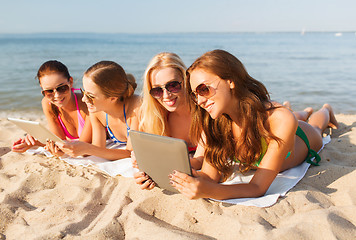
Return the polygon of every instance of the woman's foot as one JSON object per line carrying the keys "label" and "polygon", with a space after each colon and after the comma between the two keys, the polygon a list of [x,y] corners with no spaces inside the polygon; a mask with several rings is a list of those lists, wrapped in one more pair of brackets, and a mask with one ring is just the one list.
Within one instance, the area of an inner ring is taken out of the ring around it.
{"label": "woman's foot", "polygon": [[283,101],[283,106],[287,108],[292,111],[290,102],[289,101],[285,101],[284,103]]}
{"label": "woman's foot", "polygon": [[308,107],[303,110],[303,111],[307,113],[307,115],[306,119],[308,119],[313,112],[314,111],[312,107]]}
{"label": "woman's foot", "polygon": [[324,104],[322,108],[324,108],[328,110],[330,119],[328,125],[328,127],[330,127],[334,129],[336,129],[340,126],[339,125],[335,117],[332,107],[328,104],[326,104],[328,103]]}

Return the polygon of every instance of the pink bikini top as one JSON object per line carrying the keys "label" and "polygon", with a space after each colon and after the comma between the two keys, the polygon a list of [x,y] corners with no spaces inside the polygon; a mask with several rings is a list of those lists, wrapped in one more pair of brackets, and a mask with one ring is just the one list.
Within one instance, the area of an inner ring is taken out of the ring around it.
{"label": "pink bikini top", "polygon": [[[84,127],[85,121],[82,117],[79,110],[77,98],[74,92],[74,90],[79,90],[81,89],[76,89],[72,88],[71,91],[73,92],[75,99],[77,111],[78,121],[78,126],[77,130],[78,136],[80,136]],[[68,137],[70,139],[75,140],[80,139],[74,137],[69,133],[60,116],[61,115],[58,115],[58,119],[64,132],[66,137]]]}

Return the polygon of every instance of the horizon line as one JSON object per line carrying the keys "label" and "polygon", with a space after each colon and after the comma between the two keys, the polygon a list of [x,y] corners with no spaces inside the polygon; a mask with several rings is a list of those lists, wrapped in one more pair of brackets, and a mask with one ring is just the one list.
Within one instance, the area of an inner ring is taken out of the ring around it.
{"label": "horizon line", "polygon": [[24,35],[45,34],[133,34],[131,35],[138,34],[143,34],[141,35],[148,34],[198,34],[204,33],[207,34],[228,33],[234,34],[232,33],[254,33],[258,34],[263,33],[301,33],[305,34],[310,33],[355,33],[356,35],[356,30],[335,31],[333,30],[313,30],[308,31],[306,30],[298,31],[294,30],[294,31],[290,30],[292,31],[194,31],[178,32],[180,31],[174,32],[79,32],[81,31],[75,32],[59,32],[61,31],[55,32],[13,32],[15,33],[8,32],[0,33],[0,35]]}

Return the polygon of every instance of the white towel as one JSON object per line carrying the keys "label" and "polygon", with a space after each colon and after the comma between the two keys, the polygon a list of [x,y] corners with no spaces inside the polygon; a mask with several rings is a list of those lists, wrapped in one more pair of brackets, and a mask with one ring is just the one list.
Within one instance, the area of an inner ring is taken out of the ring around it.
{"label": "white towel", "polygon": [[[234,204],[249,206],[268,207],[276,203],[280,196],[285,196],[287,192],[297,184],[304,176],[310,165],[309,163],[304,162],[296,167],[287,170],[278,174],[275,180],[274,180],[264,196],[256,198],[244,198],[221,200],[212,199],[212,200]],[[78,158],[62,157],[63,160],[73,165],[81,165],[86,166],[93,165],[111,176],[115,176],[119,174],[125,177],[133,177],[133,174],[139,171],[131,166],[131,159],[127,158],[114,161],[110,161],[105,159],[93,156],[92,156]],[[253,173],[249,175],[243,175],[237,172],[231,179],[222,184],[248,183],[253,176]],[[107,145],[108,148],[123,149],[126,145],[117,145],[109,141],[108,140]],[[51,154],[43,149],[39,148],[38,150],[28,150],[31,154],[38,153],[46,154],[46,156],[50,156]],[[325,145],[331,141],[330,135],[323,138],[323,146],[319,151],[319,152],[323,149]]]}
{"label": "white towel", "polygon": [[[77,165],[88,166],[92,165],[98,168],[104,172],[111,176],[121,175],[125,177],[133,177],[133,174],[139,170],[132,167],[131,158],[126,158],[113,161],[98,157],[94,156],[81,157],[73,158],[67,156],[63,156],[61,159],[72,165]],[[112,140],[107,140],[106,144],[106,148],[113,149],[125,149],[127,144],[115,144]]]}
{"label": "white towel", "polygon": [[[98,157],[94,156],[80,157],[69,157],[67,154],[59,158],[72,165],[90,166],[94,166],[111,176],[121,175],[125,177],[133,177],[133,173],[138,172],[138,170],[132,167],[131,158],[126,158],[113,161]],[[43,154],[49,157],[53,157],[53,155],[42,147],[32,148],[26,151],[27,153],[32,154]],[[106,140],[106,147],[110,149],[125,149],[126,144],[117,144],[110,140]]]}
{"label": "white towel", "polygon": [[[304,161],[303,163],[293,168],[287,170],[283,172],[279,173],[267,191],[264,196],[256,198],[242,198],[222,200],[217,200],[213,199],[211,200],[235,204],[248,206],[267,207],[271,206],[278,201],[279,196],[285,196],[288,191],[292,188],[302,179],[309,168],[310,164]],[[225,184],[248,183],[254,175],[243,175],[238,173],[230,180],[223,183]],[[319,152],[323,149],[325,145],[331,141],[330,135],[323,138],[323,147],[319,151]]]}

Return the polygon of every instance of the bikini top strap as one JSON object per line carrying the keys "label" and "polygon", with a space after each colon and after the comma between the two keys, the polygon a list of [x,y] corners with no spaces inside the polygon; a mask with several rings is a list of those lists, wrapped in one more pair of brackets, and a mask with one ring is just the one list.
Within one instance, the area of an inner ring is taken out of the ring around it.
{"label": "bikini top strap", "polygon": [[127,122],[125,108],[125,104],[123,104],[123,110],[125,123],[127,127],[127,136],[129,136],[130,127],[129,126]]}
{"label": "bikini top strap", "polygon": [[106,127],[108,128],[109,127],[108,122],[108,114],[106,112]]}
{"label": "bikini top strap", "polygon": [[[127,127],[127,136],[129,136],[130,127],[129,126],[127,122],[125,108],[125,103],[123,106],[123,110],[125,123]],[[106,112],[106,127],[109,131],[110,130],[109,128],[108,119],[108,115]]]}

